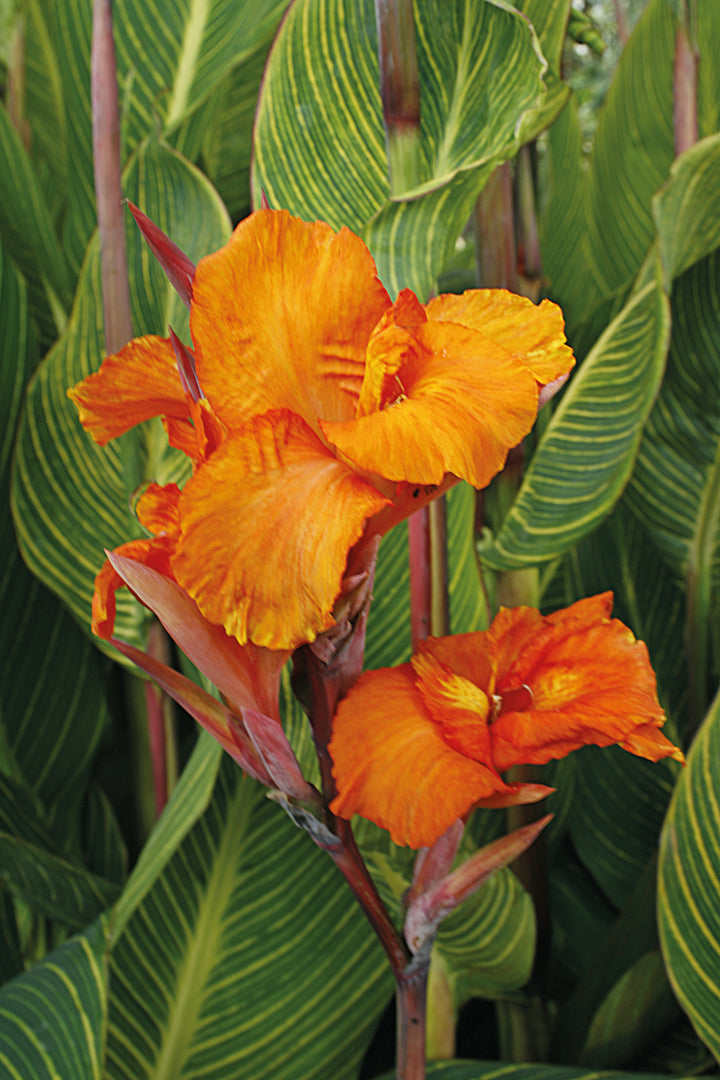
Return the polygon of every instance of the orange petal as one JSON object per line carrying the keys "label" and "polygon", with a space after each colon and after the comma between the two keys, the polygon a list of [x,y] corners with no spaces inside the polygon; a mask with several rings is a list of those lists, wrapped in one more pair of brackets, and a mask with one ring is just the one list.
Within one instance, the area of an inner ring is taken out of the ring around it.
{"label": "orange petal", "polygon": [[336,459],[298,416],[283,411],[257,417],[243,429],[234,432],[185,485],[180,504],[181,537],[172,563],[175,577],[197,603],[204,615],[242,643],[249,641],[274,649],[295,648],[333,626],[332,608],[340,589],[348,552],[362,534],[366,519],[388,504],[386,499],[370,484]]}
{"label": "orange petal", "polygon": [[[620,621],[608,619],[610,593],[582,601],[545,619],[524,609],[503,612],[499,631],[489,630],[492,651],[498,650],[498,694],[524,684],[532,694],[532,707],[520,712],[503,712],[491,726],[494,760],[500,771],[518,763],[543,763],[587,744],[604,745],[631,742],[633,732],[649,725],[658,729],[666,718],[657,698],[656,682],[645,645]],[[668,753],[675,749],[667,742]],[[515,620],[517,633],[512,635]]]}
{"label": "orange petal", "polygon": [[206,399],[202,398],[196,402],[189,398],[188,405],[190,419],[177,419],[164,416],[163,423],[171,446],[182,451],[196,463],[206,458],[224,441],[226,429],[214,412]]}
{"label": "orange petal", "polygon": [[483,289],[467,291],[460,295],[444,294],[433,299],[426,305],[428,319],[453,322],[477,330],[509,351],[529,368],[539,383],[544,385],[569,372],[574,365],[574,359],[564,333],[564,320],[560,308],[549,300],[544,300],[537,306],[527,298],[502,290]]}
{"label": "orange petal", "polygon": [[685,760],[685,755],[664,736],[653,723],[636,727],[625,739],[620,742],[620,746],[627,751],[655,762],[663,758],[670,757],[684,764]]}
{"label": "orange petal", "polygon": [[135,513],[140,523],[155,536],[164,535],[177,536],[179,529],[178,507],[181,494],[181,490],[177,484],[160,485],[155,483],[150,483],[141,494],[135,506]]}
{"label": "orange petal", "polygon": [[[517,445],[530,430],[537,413],[537,383],[531,373],[505,350],[474,331],[450,323],[428,322],[413,329],[413,346],[400,368],[394,371],[396,354],[389,349],[389,367],[397,388],[396,398],[379,411],[346,423],[322,423],[324,433],[345,457],[361,469],[393,481],[407,481],[414,484],[440,484],[446,473],[452,473],[479,488],[486,486],[504,464],[509,449]],[[384,364],[379,348],[372,363]]]}
{"label": "orange petal", "polygon": [[365,351],[370,334],[390,302],[365,243],[345,228],[336,234],[326,223],[308,224],[284,211],[259,210],[239,224],[226,246],[199,261],[194,281],[191,323],[198,377],[204,394],[228,428],[238,427],[253,415],[287,407],[315,428],[317,416],[336,421],[354,416],[364,371]]}
{"label": "orange petal", "polygon": [[469,680],[490,695],[494,692],[493,685],[494,672],[485,632],[472,632],[437,638],[429,637],[418,644],[418,655],[430,654],[439,664],[445,665],[462,678]]}
{"label": "orange petal", "polygon": [[[126,584],[107,559],[95,579],[95,589],[92,600],[92,632],[101,638],[107,640],[112,637],[116,615],[115,592]],[[163,536],[158,538],[133,540],[115,549],[115,553],[151,567],[166,576],[171,576],[169,561],[172,545],[170,537]]]}
{"label": "orange petal", "polygon": [[444,741],[439,727],[433,721],[416,686],[412,665],[406,664],[397,668],[366,672],[340,704],[334,720],[330,749],[338,794],[331,804],[332,811],[345,819],[357,813],[388,829],[394,842],[412,847],[431,846],[457,818],[466,814],[478,800],[513,790],[483,765],[456,752]]}
{"label": "orange petal", "polygon": [[491,744],[488,725],[491,709],[491,703],[486,693],[473,682],[452,671],[447,665],[439,663],[427,654],[413,656],[411,663],[416,676],[416,686],[431,717],[439,727],[446,742],[460,753],[492,768]]}
{"label": "orange petal", "polygon": [[188,415],[188,403],[179,377],[174,350],[168,340],[153,335],[132,340],[116,354],[105,358],[98,372],[89,376],[67,392],[78,408],[81,422],[98,444],[103,445],[141,422],[156,416],[162,416],[186,419]]}

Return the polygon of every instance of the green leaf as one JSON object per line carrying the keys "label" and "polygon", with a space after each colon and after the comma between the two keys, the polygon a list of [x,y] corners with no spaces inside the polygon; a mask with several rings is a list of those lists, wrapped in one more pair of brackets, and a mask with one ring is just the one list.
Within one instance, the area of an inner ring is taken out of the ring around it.
{"label": "green leaf", "polygon": [[532,900],[511,870],[504,869],[499,871],[479,890],[441,924],[433,951],[443,963],[456,1007],[473,997],[492,999],[505,997],[524,986],[530,976],[535,953],[535,915]]}
{"label": "green leaf", "polygon": [[675,283],[672,299],[673,333],[665,379],[655,406],[648,419],[628,493],[628,506],[644,525],[677,580],[686,583],[688,610],[688,662],[690,666],[691,720],[697,723],[707,709],[707,692],[714,604],[720,596],[720,414],[718,404],[720,389],[716,359],[720,346],[720,250],[693,265]]}
{"label": "green leaf", "polygon": [[380,95],[374,7],[370,0],[298,0],[290,8],[270,54],[258,108],[255,135],[253,185],[256,196],[264,189],[271,206],[282,206],[307,219],[321,218],[337,228],[344,224],[365,237],[378,264],[381,277],[391,292],[407,285],[426,296],[452,250],[477,193],[493,165],[515,152],[517,126],[525,111],[538,103],[544,91],[540,75],[545,65],[528,22],[506,7],[484,2],[471,5],[455,0],[423,0],[414,6],[421,94],[422,185],[411,194],[425,196],[391,204]]}
{"label": "green leaf", "polygon": [[619,907],[628,899],[643,869],[656,850],[659,832],[680,766],[667,760],[654,763],[630,754],[618,747],[603,749],[586,747],[576,755],[578,793],[569,829],[574,846],[584,864],[612,902]]}
{"label": "green leaf", "polygon": [[448,590],[450,614],[450,629],[452,633],[463,633],[486,629],[490,621],[486,599],[476,553],[475,531],[476,493],[468,484],[459,483],[446,494],[447,515],[448,577]]}
{"label": "green leaf", "polygon": [[[101,672],[96,653],[59,602],[28,572],[20,557],[10,516],[6,509],[0,518],[0,607],[4,613],[0,628],[0,697],[7,740],[20,773],[47,807],[65,801],[69,795],[80,793],[108,718]],[[0,354],[11,359],[0,371],[0,498],[6,507],[9,493],[11,453],[24,387],[37,361],[35,340],[30,323],[25,285],[0,245]]]}
{"label": "green leaf", "polygon": [[161,818],[147,841],[114,909],[113,932],[119,935],[134,912],[160,876],[189,832],[206,810],[214,789],[223,754],[220,746],[209,734],[201,732],[190,760],[184,769]]}
{"label": "green leaf", "polygon": [[0,159],[3,163],[0,173],[0,229],[5,249],[39,290],[46,290],[55,297],[59,320],[63,319],[71,298],[71,289],[66,263],[41,191],[38,185],[30,158],[11,122],[4,106],[0,102]]}
{"label": "green leaf", "polygon": [[[594,1070],[572,1068],[556,1065],[521,1064],[517,1065],[488,1061],[440,1061],[429,1063],[426,1070],[426,1080],[599,1080],[599,1076],[607,1076],[607,1080],[663,1080],[663,1074],[614,1071],[606,1074],[599,1074]],[[379,1080],[394,1080],[395,1073],[385,1073]]]}
{"label": "green leaf", "polygon": [[118,886],[38,846],[0,831],[0,878],[15,896],[23,900],[42,915],[76,929],[81,929],[112,904],[118,895]]}
{"label": "green leaf", "polygon": [[0,1069],[9,1080],[55,1080],[59,1077],[75,1077],[81,1080],[102,1080],[107,984],[106,962],[106,924],[101,918],[83,934],[66,943],[35,966],[0,989],[0,1026],[3,1036],[0,1042]]}
{"label": "green leaf", "polygon": [[720,815],[720,781],[716,764],[720,754],[720,698],[716,698],[691,748],[685,769],[681,773],[662,833],[658,877],[658,919],[662,949],[671,983],[681,1004],[699,1035],[720,1062],[720,1035],[717,1020],[720,1009],[720,912],[717,901],[720,884],[720,846],[717,826]]}
{"label": "green leaf", "polygon": [[667,0],[651,0],[624,49],[599,122],[592,156],[588,192],[589,207],[587,247],[593,254],[591,271],[600,298],[630,285],[643,261],[655,233],[651,212],[651,197],[665,180],[674,157],[673,128],[673,70],[675,43],[674,23]]}
{"label": "green leaf", "polygon": [[571,380],[524,477],[522,487],[496,538],[487,538],[480,548],[481,561],[493,569],[514,569],[541,563],[562,554],[599,524],[614,506],[631,474],[642,429],[662,378],[669,335],[669,305],[663,292],[651,282],[630,300],[603,334]]}
{"label": "green leaf", "polygon": [[[140,528],[127,509],[130,493],[144,477],[167,483],[187,476],[188,463],[182,454],[168,450],[166,438],[158,423],[145,426],[139,471],[131,478],[125,476],[121,447],[115,442],[105,449],[98,448],[79,425],[75,408],[66,397],[66,390],[99,366],[104,353],[99,278],[99,245],[96,235],[89,248],[67,332],[41,365],[30,387],[16,454],[13,508],[21,551],[34,573],[62,598],[83,626],[89,626],[94,577],[102,564],[104,548],[113,548],[139,534]],[[140,149],[124,179],[124,189],[194,260],[226,241],[229,227],[225,211],[205,178],[167,147],[152,140]],[[187,330],[187,313],[145,245],[128,212],[127,233],[133,323],[137,333],[166,333],[169,322],[181,334]],[[141,647],[148,614],[123,590],[118,598],[117,636]]]}
{"label": "green leaf", "polygon": [[523,118],[518,140],[520,144],[530,141],[555,120],[567,102],[571,90],[561,79],[561,60],[569,14],[572,9],[570,0],[516,0],[513,6],[528,17],[537,35],[541,51],[548,64],[548,70],[544,75],[547,92],[539,107],[531,111]]}
{"label": "green leaf", "polygon": [[[263,789],[248,778],[224,755],[210,803],[139,900],[137,895],[113,945],[106,1068],[108,1080],[177,1077],[183,1075],[306,1080],[352,1080],[390,990],[389,970],[369,928],[329,859],[264,795]],[[160,826],[168,835],[181,801],[168,808]]]}
{"label": "green leaf", "polygon": [[675,27],[670,5],[664,0],[650,0],[623,52],[600,117],[587,175],[583,167],[581,141],[576,115],[566,109],[549,133],[550,196],[543,228],[543,266],[552,283],[552,295],[565,311],[574,345],[578,325],[591,317],[594,310],[610,297],[624,297],[643,262],[655,234],[650,200],[667,178],[674,156],[673,121],[673,71],[675,48]]}
{"label": "green leaf", "polygon": [[216,93],[212,117],[203,130],[202,149],[202,165],[209,178],[217,189],[233,221],[237,221],[246,216],[251,207],[250,176],[252,145],[252,132],[257,101],[268,50],[263,48],[244,63],[234,69]]}
{"label": "green leaf", "polygon": [[212,3],[172,6],[135,0],[120,0],[114,7],[114,28],[119,78],[121,86],[131,77],[130,103],[125,122],[126,149],[130,150],[158,126],[165,132],[170,131],[195,110],[214,90],[232,68],[244,62],[259,48],[270,41],[289,0],[216,0]]}
{"label": "green leaf", "polygon": [[668,293],[672,281],[692,265],[720,246],[720,135],[714,135],[696,144],[673,162],[669,180],[653,199],[652,206],[658,234],[658,244]]}
{"label": "green leaf", "polygon": [[644,955],[630,967],[603,1002],[593,1020],[581,1057],[581,1063],[599,1068],[622,1064],[631,1064],[645,1046],[652,1046],[672,1022],[679,1010],[667,980],[661,955],[657,949]]}

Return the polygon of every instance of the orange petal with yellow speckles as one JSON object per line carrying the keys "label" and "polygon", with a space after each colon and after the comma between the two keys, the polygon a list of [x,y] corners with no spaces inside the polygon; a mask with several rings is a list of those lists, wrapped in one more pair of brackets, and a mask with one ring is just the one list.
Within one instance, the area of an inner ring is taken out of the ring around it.
{"label": "orange petal with yellow speckles", "polygon": [[[519,443],[532,427],[537,413],[537,384],[532,373],[505,350],[473,330],[449,323],[427,322],[412,330],[413,346],[403,364],[395,370],[396,355],[390,351],[393,379],[397,388],[397,398],[378,411],[349,422],[321,424],[326,437],[351,462],[364,471],[377,473],[388,480],[424,484],[439,484],[448,472],[482,489],[504,465],[508,451]],[[382,352],[378,348],[371,363],[383,364]]]}
{"label": "orange petal with yellow speckles", "polygon": [[200,387],[228,428],[236,428],[253,416],[274,409],[288,409],[301,416],[317,431],[317,417],[340,421],[354,416],[364,372],[365,350],[372,330],[391,302],[377,276],[374,261],[362,240],[344,228],[336,233],[325,223],[309,224],[282,211],[259,210],[241,222],[224,248],[200,260],[193,283],[191,327]]}
{"label": "orange petal with yellow speckles", "polygon": [[175,578],[195,600],[204,615],[242,643],[249,641],[275,649],[293,649],[333,626],[332,607],[339,592],[349,549],[360,539],[366,520],[387,504],[387,499],[329,452],[303,420],[289,412],[280,411],[257,417],[244,428],[234,432],[185,485],[180,503],[181,534],[172,563]]}
{"label": "orange petal with yellow speckles", "polygon": [[117,353],[106,358],[97,372],[89,376],[66,393],[78,408],[81,422],[98,444],[103,445],[142,422],[156,416],[162,416],[186,419],[189,415],[188,402],[180,380],[174,351],[169,341],[155,336],[148,336],[132,340]]}
{"label": "orange petal with yellow speckles", "polygon": [[512,795],[513,789],[482,764],[458,753],[446,743],[437,724],[433,721],[418,690],[410,663],[396,668],[364,673],[337,709],[330,749],[334,774],[339,793],[330,805],[333,812],[344,819],[360,813],[389,831],[394,842],[412,847],[430,846],[457,818],[466,814],[477,801],[498,794]]}
{"label": "orange petal with yellow speckles", "polygon": [[461,295],[444,294],[433,299],[426,305],[427,318],[460,324],[478,331],[510,352],[531,370],[538,382],[544,385],[569,372],[574,364],[572,352],[566,342],[563,316],[560,308],[549,300],[543,300],[538,306],[527,298],[499,289],[467,290]]}

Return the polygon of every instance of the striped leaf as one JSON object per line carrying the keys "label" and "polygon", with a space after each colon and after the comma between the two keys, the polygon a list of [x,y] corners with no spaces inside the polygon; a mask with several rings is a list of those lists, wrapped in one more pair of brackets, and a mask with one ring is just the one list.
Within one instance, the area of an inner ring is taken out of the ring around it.
{"label": "striped leaf", "polygon": [[709,653],[714,622],[713,606],[720,598],[720,422],[717,356],[720,349],[720,250],[696,263],[675,282],[672,296],[673,332],[667,371],[660,394],[646,426],[634,474],[628,489],[628,505],[645,526],[676,579],[685,582],[687,590],[689,650],[687,655],[691,674],[691,711],[697,723],[707,707],[707,668],[712,662]]}
{"label": "striped leaf", "polygon": [[118,886],[107,880],[38,846],[0,832],[0,878],[16,898],[22,900],[38,913],[75,929],[81,929],[112,905],[118,894]]}
{"label": "striped leaf", "polygon": [[[570,1068],[557,1065],[522,1064],[518,1065],[493,1061],[462,1062],[458,1061],[439,1061],[429,1063],[426,1070],[426,1080],[662,1080],[662,1074],[614,1071],[600,1074],[593,1070]],[[379,1080],[394,1080],[394,1073],[386,1073]]]}
{"label": "striped leaf", "polygon": [[101,672],[96,653],[62,606],[28,571],[20,558],[8,506],[11,454],[25,385],[37,362],[36,345],[31,329],[25,283],[0,247],[0,355],[13,359],[0,367],[0,495],[4,508],[0,521],[0,606],[4,614],[0,626],[0,696],[5,736],[19,775],[48,809],[73,802],[75,808],[108,718]]}
{"label": "striped leaf", "polygon": [[675,45],[675,29],[670,5],[664,0],[652,0],[624,49],[600,119],[593,150],[588,191],[589,208],[587,246],[592,255],[591,274],[600,298],[629,286],[636,274],[654,237],[654,226],[651,213],[651,198],[667,177],[674,156],[672,83]]}
{"label": "striped leaf", "polygon": [[[130,0],[121,0],[113,5],[114,25],[122,117],[123,158],[125,162],[141,141],[157,131],[182,139],[183,149],[198,154],[204,134],[201,121],[190,139],[182,127],[188,118],[199,111],[233,68],[248,61],[259,50],[266,49],[287,4],[287,0],[215,0],[211,3],[167,5]],[[95,226],[90,95],[90,47],[93,6],[80,0],[55,5],[47,0],[31,0],[26,31],[29,62],[28,116],[36,155],[36,169],[56,208],[62,197],[62,242],[74,275],[79,273],[86,247]]]}
{"label": "striped leaf", "polygon": [[502,998],[524,986],[530,977],[535,953],[535,915],[532,900],[511,870],[505,869],[498,872],[478,891],[441,924],[433,951],[433,962],[439,959],[445,971],[456,1008],[473,996],[489,999]]}
{"label": "striped leaf", "polygon": [[661,955],[658,950],[652,950],[644,955],[626,972],[603,1002],[593,1020],[581,1058],[583,1064],[606,1067],[619,1064],[632,1064],[644,1047],[653,1045],[659,1037],[671,1024],[679,1010],[667,980]]}
{"label": "striped leaf", "polygon": [[210,121],[206,124],[202,134],[202,161],[204,170],[218,191],[233,221],[242,219],[251,210],[250,169],[253,125],[258,95],[268,50],[262,48],[242,64],[235,68],[215,94],[215,103]]}
{"label": "striped leaf", "polygon": [[[390,994],[391,980],[381,949],[329,859],[264,796],[264,792],[224,755],[210,801],[141,896],[136,893],[131,908],[125,907],[113,945],[106,1065],[106,1079],[208,1077],[327,1080],[353,1079],[376,1021]],[[159,826],[169,838],[175,814],[184,812],[182,801],[175,799]]]}
{"label": "striped leaf", "polygon": [[492,569],[514,569],[547,561],[566,551],[599,524],[619,498],[632,470],[642,429],[662,378],[669,335],[669,305],[663,292],[651,282],[630,300],[608,327],[572,378],[523,479],[522,487],[496,538],[488,538],[480,547],[481,560]]}
{"label": "striped leaf", "polygon": [[151,834],[118,900],[113,913],[113,927],[116,934],[120,934],[131,916],[155,883],[189,832],[206,810],[212,796],[223,754],[220,745],[207,733],[201,732],[190,759],[182,773],[164,812]]}
{"label": "striped leaf", "polygon": [[[548,142],[550,189],[543,230],[543,266],[552,284],[552,295],[566,313],[575,346],[578,328],[607,297],[624,296],[643,262],[654,235],[652,198],[666,181],[674,158],[673,119],[673,74],[676,29],[671,5],[664,0],[650,0],[622,55],[600,118],[587,174],[581,167],[580,139],[576,119],[567,109],[552,128]],[[698,99],[698,117],[701,134],[710,135],[718,130],[718,108],[713,58],[720,35],[720,7],[705,3],[698,21],[698,46],[702,57]]]}
{"label": "striped leaf", "polygon": [[662,949],[671,982],[681,1004],[699,1035],[720,1062],[720,912],[717,901],[720,884],[720,844],[718,840],[718,820],[720,816],[720,781],[717,765],[720,755],[720,699],[715,700],[688,755],[687,767],[682,771],[666,820],[661,839],[658,879],[658,918]]}
{"label": "striped leaf", "polygon": [[[60,596],[83,626],[88,626],[94,578],[103,561],[103,551],[138,535],[139,527],[127,510],[129,495],[144,478],[167,482],[187,476],[187,463],[183,456],[169,450],[159,422],[145,426],[140,461],[128,464],[117,441],[105,449],[98,448],[79,425],[75,408],[66,397],[66,389],[97,368],[103,356],[98,243],[96,236],[89,248],[73,312],[66,333],[39,368],[28,393],[26,410],[18,438],[14,488],[14,511],[20,547],[33,572]],[[138,152],[125,178],[125,190],[194,260],[223,243],[230,229],[224,209],[205,178],[163,145],[151,140]],[[133,323],[137,333],[165,333],[170,322],[179,333],[186,333],[187,313],[148,250],[128,213],[127,231]],[[147,615],[127,593],[119,595],[117,632],[124,640],[141,645]]]}
{"label": "striped leaf", "polygon": [[614,905],[621,907],[631,894],[643,869],[656,850],[658,836],[680,766],[667,760],[655,763],[636,757],[617,747],[602,749],[587,747],[576,755],[577,793],[569,828],[574,847],[588,870]]}
{"label": "striped leaf", "polygon": [[380,95],[375,12],[372,0],[297,0],[289,10],[269,57],[259,104],[255,133],[253,185],[256,200],[264,189],[271,206],[283,206],[307,219],[325,219],[336,227],[345,224],[364,235],[376,259],[382,279],[391,291],[408,284],[425,296],[431,288],[467,218],[475,196],[493,164],[511,155],[516,147],[515,132],[524,112],[538,103],[544,91],[541,76],[544,66],[528,22],[507,8],[488,3],[469,4],[461,0],[422,0],[414,6],[420,77],[423,177],[414,194],[427,193],[422,198],[391,204]]}
{"label": "striped leaf", "polygon": [[519,142],[523,144],[533,139],[553,122],[567,103],[571,89],[561,80],[561,61],[568,19],[571,8],[570,0],[516,0],[514,6],[530,20],[537,35],[541,51],[548,64],[548,71],[543,75],[547,91],[538,108],[529,112],[523,119],[519,135]]}
{"label": "striped leaf", "polygon": [[0,233],[5,251],[10,255],[28,278],[31,288],[33,314],[45,335],[51,341],[63,324],[72,295],[69,272],[44,196],[37,182],[32,163],[3,105],[0,101]]}
{"label": "striped leaf", "polygon": [[670,291],[672,281],[690,267],[720,246],[720,135],[713,135],[695,145],[674,162],[668,181],[653,200],[652,206],[657,230],[659,251],[666,279],[666,291]]}
{"label": "striped leaf", "polygon": [[126,151],[130,151],[156,127],[159,119],[163,131],[170,132],[208,97],[232,68],[243,63],[259,48],[269,42],[289,0],[213,0],[209,3],[168,5],[137,0],[120,0],[114,7],[114,30],[120,86],[128,86],[128,105],[125,120]]}
{"label": "striped leaf", "polygon": [[61,1076],[79,1080],[101,1080],[104,1044],[107,984],[105,961],[107,946],[105,921],[100,919],[83,934],[66,943],[26,973],[18,977],[0,989],[0,1071],[7,1080],[55,1080]]}

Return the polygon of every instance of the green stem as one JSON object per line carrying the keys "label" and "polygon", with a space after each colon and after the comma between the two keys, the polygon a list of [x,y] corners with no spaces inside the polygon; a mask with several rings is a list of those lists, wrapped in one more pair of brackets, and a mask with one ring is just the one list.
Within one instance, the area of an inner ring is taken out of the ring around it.
{"label": "green stem", "polygon": [[380,89],[386,135],[391,196],[398,196],[418,185],[422,178],[422,155],[420,125],[420,102],[419,79],[412,0],[375,0],[380,76]]}
{"label": "green stem", "polygon": [[444,1059],[453,1059],[456,1055],[456,1036],[457,1014],[449,981],[446,964],[438,952],[434,951],[431,957],[427,990],[426,1057],[431,1060]]}

